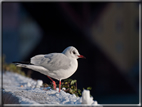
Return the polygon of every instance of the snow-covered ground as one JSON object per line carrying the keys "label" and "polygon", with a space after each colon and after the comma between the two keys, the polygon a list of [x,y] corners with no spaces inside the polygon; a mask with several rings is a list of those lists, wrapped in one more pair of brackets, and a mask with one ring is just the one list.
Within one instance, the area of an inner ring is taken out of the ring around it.
{"label": "snow-covered ground", "polygon": [[30,78],[25,77],[16,73],[10,72],[6,71],[8,72],[6,72],[2,74],[3,84],[3,100],[4,104],[29,104],[33,105],[38,104],[45,104],[64,105],[78,105],[85,104],[95,106],[102,106],[98,104],[97,105],[97,101],[94,101],[92,97],[90,97],[90,92],[87,90],[83,90],[85,91],[81,94],[84,96],[80,97],[76,97],[76,95],[67,93],[61,90],[62,91],[58,92],[58,88],[57,87],[57,91],[53,90],[49,88],[50,89],[43,90],[43,87],[39,87],[42,85],[42,81],[40,80],[36,81]]}

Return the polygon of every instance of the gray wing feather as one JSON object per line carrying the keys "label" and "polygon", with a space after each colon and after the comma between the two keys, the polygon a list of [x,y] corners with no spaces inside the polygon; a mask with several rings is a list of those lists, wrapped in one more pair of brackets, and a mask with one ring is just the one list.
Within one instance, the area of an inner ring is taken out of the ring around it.
{"label": "gray wing feather", "polygon": [[31,58],[31,64],[37,65],[38,66],[42,63],[43,63],[45,59],[44,58],[45,55],[37,55]]}
{"label": "gray wing feather", "polygon": [[34,57],[31,58],[31,63],[39,66],[42,66],[50,71],[55,71],[61,69],[68,69],[70,65],[70,59],[65,56],[64,54],[60,53],[50,53],[52,54],[42,55],[38,55]]}

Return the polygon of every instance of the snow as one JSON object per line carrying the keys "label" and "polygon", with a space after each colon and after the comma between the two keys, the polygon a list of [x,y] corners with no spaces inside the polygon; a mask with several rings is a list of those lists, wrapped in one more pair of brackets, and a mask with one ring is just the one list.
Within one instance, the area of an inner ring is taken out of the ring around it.
{"label": "snow", "polygon": [[93,102],[93,97],[90,97],[90,91],[88,90],[83,90],[82,95],[82,104],[92,104]]}
{"label": "snow", "polygon": [[59,93],[58,90],[59,90],[58,87],[56,91],[51,89],[50,87],[46,88],[40,87],[43,85],[43,81],[42,80],[38,80],[36,81],[30,78],[26,77],[23,76],[16,73],[10,72],[6,71],[8,72],[3,73],[3,98],[4,104],[34,104],[50,104],[59,105],[59,104],[63,105],[67,104],[76,105],[87,104],[95,106],[102,106],[97,103],[98,102],[93,100],[93,97],[90,97],[90,91],[88,90],[84,90],[82,94],[82,97],[76,97],[76,95],[75,94],[71,94],[67,93],[62,90]]}
{"label": "snow", "polygon": [[[36,88],[40,88],[43,84],[43,81],[41,80],[37,80],[36,87]],[[30,86],[30,83],[29,84]]]}

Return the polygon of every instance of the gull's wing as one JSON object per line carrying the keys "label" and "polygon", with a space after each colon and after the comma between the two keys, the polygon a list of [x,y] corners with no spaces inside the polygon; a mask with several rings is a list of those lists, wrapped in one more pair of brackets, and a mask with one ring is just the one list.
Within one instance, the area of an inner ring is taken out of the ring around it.
{"label": "gull's wing", "polygon": [[61,53],[50,53],[52,54],[42,55],[37,55],[31,58],[31,63],[38,66],[41,66],[49,70],[50,71],[55,71],[61,69],[68,69],[70,66],[70,59],[68,57]]}

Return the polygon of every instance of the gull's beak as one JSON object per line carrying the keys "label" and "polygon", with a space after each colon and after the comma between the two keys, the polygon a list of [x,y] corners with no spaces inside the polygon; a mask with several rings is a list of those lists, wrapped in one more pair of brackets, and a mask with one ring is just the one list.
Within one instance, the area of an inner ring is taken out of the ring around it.
{"label": "gull's beak", "polygon": [[83,55],[78,55],[79,58],[85,58],[86,59]]}

